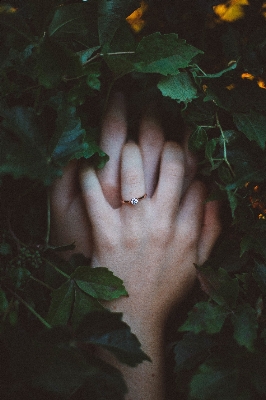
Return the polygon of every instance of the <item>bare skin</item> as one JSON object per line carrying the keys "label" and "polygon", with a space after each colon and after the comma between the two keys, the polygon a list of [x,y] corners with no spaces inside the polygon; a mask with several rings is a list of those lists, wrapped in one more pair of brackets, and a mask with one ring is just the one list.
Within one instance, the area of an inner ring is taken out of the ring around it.
{"label": "bare skin", "polygon": [[[126,400],[164,400],[164,383],[163,332],[166,320],[172,307],[182,301],[193,284],[196,274],[194,264],[200,265],[207,259],[220,232],[217,207],[216,203],[204,203],[206,194],[203,184],[193,180],[196,165],[188,152],[175,142],[164,142],[163,133],[158,123],[150,117],[144,117],[140,128],[139,143],[126,143],[126,114],[123,97],[116,94],[103,123],[101,146],[110,156],[110,160],[102,171],[97,172],[84,163],[79,172],[82,192],[76,191],[74,182],[77,171],[77,163],[73,162],[67,167],[63,178],[55,184],[52,192],[53,230],[53,239],[56,244],[65,244],[75,240],[78,245],[78,250],[91,257],[93,267],[106,266],[124,281],[129,296],[110,302],[107,306],[113,311],[123,312],[123,319],[127,322],[142,344],[142,349],[152,358],[152,363],[146,362],[133,369],[116,363],[110,356],[102,355],[123,371],[129,390]],[[133,197],[142,197],[146,192],[148,196],[135,206],[121,203],[121,199],[129,200]]]}

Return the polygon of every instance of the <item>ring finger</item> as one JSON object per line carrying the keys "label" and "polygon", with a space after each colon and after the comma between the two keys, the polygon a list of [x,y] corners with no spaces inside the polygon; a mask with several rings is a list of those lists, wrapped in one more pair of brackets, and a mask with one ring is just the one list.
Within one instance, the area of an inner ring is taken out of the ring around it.
{"label": "ring finger", "polygon": [[[134,143],[129,142],[123,147],[121,165],[121,193],[123,201],[129,201],[134,198],[138,199],[142,197],[146,194],[145,190],[145,186],[143,166],[142,158],[139,147]],[[130,207],[132,205],[129,203]]]}

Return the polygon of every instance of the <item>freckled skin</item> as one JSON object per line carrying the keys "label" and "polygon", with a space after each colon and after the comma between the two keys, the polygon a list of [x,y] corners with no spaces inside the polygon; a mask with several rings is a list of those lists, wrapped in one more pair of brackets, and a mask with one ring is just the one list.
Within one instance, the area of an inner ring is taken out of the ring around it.
{"label": "freckled skin", "polygon": [[[53,228],[53,238],[60,244],[69,243],[68,238],[75,238],[79,251],[83,250],[92,260],[92,267],[106,266],[123,280],[129,295],[105,304],[113,311],[123,312],[123,319],[127,322],[142,344],[142,349],[152,358],[152,363],[145,361],[135,369],[120,364],[107,352],[102,351],[100,356],[119,368],[124,375],[129,389],[127,400],[164,400],[164,348],[163,339],[165,322],[172,307],[178,304],[188,292],[193,284],[196,275],[194,263],[200,265],[207,259],[220,231],[220,225],[217,214],[217,203],[212,202],[205,204],[205,188],[200,182],[192,180],[196,169],[194,159],[188,152],[186,143],[183,147],[173,142],[164,142],[162,129],[152,116],[144,116],[140,126],[139,143],[126,143],[126,114],[124,98],[118,93],[113,99],[103,123],[101,146],[110,156],[110,160],[102,171],[98,172],[84,164],[79,170],[81,192],[76,192],[71,189],[78,169],[75,163],[68,166],[62,180],[58,180],[54,186],[52,194]],[[121,199],[129,200],[134,197],[140,197],[147,192],[147,197],[134,206],[127,204],[121,204]],[[74,209],[77,220],[71,226],[69,212]],[[64,201],[60,203],[61,196]]]}

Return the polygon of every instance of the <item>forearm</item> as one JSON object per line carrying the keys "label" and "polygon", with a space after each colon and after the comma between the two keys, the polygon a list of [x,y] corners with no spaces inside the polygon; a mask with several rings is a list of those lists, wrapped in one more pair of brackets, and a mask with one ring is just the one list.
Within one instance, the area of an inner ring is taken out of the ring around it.
{"label": "forearm", "polygon": [[[119,369],[122,373],[127,384],[128,390],[129,391],[126,397],[126,400],[165,400],[164,389],[164,372],[165,368],[164,363],[164,349],[163,326],[160,324],[153,324],[149,317],[144,322],[138,318],[132,320],[132,316],[124,310],[123,319],[130,326],[132,331],[138,338],[142,346],[142,349],[150,358],[152,362],[146,361],[133,368],[120,363],[112,356],[102,352],[101,357]],[[111,311],[123,311],[116,308],[115,310],[110,307]]]}

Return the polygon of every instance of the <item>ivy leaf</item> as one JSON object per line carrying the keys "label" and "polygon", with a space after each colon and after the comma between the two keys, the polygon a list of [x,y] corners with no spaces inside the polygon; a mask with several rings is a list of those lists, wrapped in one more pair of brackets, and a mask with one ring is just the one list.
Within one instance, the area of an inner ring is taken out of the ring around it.
{"label": "ivy leaf", "polygon": [[99,78],[101,74],[100,69],[100,63],[90,63],[86,68],[86,73],[88,74],[86,80],[87,85],[92,89],[99,91],[101,86],[101,82],[100,82]]}
{"label": "ivy leaf", "polygon": [[63,77],[67,76],[72,78],[81,75],[82,71],[80,60],[78,56],[56,41],[53,40],[46,36],[41,42],[38,49],[37,67],[38,73],[39,83],[45,87],[46,89],[50,89],[57,86],[61,81]]}
{"label": "ivy leaf", "polygon": [[133,367],[145,360],[150,360],[148,356],[141,350],[139,341],[135,335],[131,333],[129,326],[124,322],[122,320],[122,313],[111,313],[107,311],[103,312],[95,312],[91,313],[84,318],[78,329],[77,334],[78,339],[86,343],[97,345],[106,349],[113,353],[119,361]]}
{"label": "ivy leaf", "polygon": [[231,210],[232,216],[234,219],[235,213],[235,211],[237,207],[238,203],[237,197],[235,193],[229,190],[226,191],[229,202],[229,203]]}
{"label": "ivy leaf", "polygon": [[132,13],[135,9],[139,7],[139,0],[129,0],[125,2],[124,0],[98,0],[98,11],[99,15],[98,20],[98,27],[100,43],[102,45],[111,42],[116,32],[119,27],[121,22],[123,23],[126,17]]}
{"label": "ivy leaf", "polygon": [[259,264],[257,263],[253,270],[253,274],[252,272],[253,277],[257,283],[263,294],[266,294],[266,266],[263,264]]}
{"label": "ivy leaf", "polygon": [[94,47],[84,50],[81,51],[77,53],[80,59],[81,64],[85,64],[90,58],[94,52],[100,49],[100,46],[94,46]]}
{"label": "ivy leaf", "polygon": [[56,129],[55,133],[52,137],[49,144],[50,152],[52,159],[59,163],[64,165],[68,161],[72,158],[74,158],[76,152],[79,153],[85,150],[84,141],[85,134],[85,130],[81,126],[81,122],[80,118],[76,114],[76,108],[68,104],[63,94],[59,92],[58,95],[49,100],[57,111]]}
{"label": "ivy leaf", "polygon": [[90,312],[103,310],[104,308],[99,302],[92,297],[85,293],[83,291],[76,287],[74,287],[75,292],[74,297],[74,303],[71,318],[71,322],[74,329],[76,329],[86,314],[90,313]]}
{"label": "ivy leaf", "polygon": [[175,371],[177,372],[181,370],[189,370],[195,368],[200,362],[204,360],[209,353],[211,348],[215,345],[214,341],[210,336],[203,334],[196,335],[190,332],[183,336],[182,340],[176,343],[174,347],[175,359]]}
{"label": "ivy leaf", "polygon": [[257,337],[258,324],[257,319],[256,312],[249,303],[244,303],[246,304],[239,305],[233,314],[231,314],[231,319],[234,329],[234,337],[237,342],[240,346],[244,346],[250,351],[254,351],[254,341]]}
{"label": "ivy leaf", "polygon": [[194,57],[199,54],[202,54],[202,51],[188,44],[183,39],[179,39],[177,34],[171,33],[162,35],[159,31],[143,38],[136,49],[136,61],[133,68],[137,71],[147,73],[158,73],[162,75],[176,75],[179,68],[186,68]]}
{"label": "ivy leaf", "polygon": [[197,88],[193,84],[192,80],[187,72],[182,72],[177,75],[164,77],[160,80],[157,86],[163,95],[163,96],[167,96],[177,101],[178,103],[183,102],[186,104],[192,100],[197,97]]}
{"label": "ivy leaf", "polygon": [[241,248],[240,256],[242,256],[246,251],[251,250],[252,250],[260,254],[266,259],[266,237],[264,233],[262,232],[258,233],[258,231],[254,231],[251,233],[249,233],[244,236],[243,237],[240,244],[240,250]]}
{"label": "ivy leaf", "polygon": [[70,4],[63,4],[56,10],[52,20],[48,29],[49,36],[64,40],[83,40],[85,37],[87,47],[93,47],[99,44],[97,24],[97,5],[92,0],[87,2]]}
{"label": "ivy leaf", "polygon": [[213,366],[206,364],[202,364],[199,368],[198,372],[194,375],[190,383],[190,395],[193,399],[202,400],[210,400],[214,399],[219,400],[232,399],[236,400],[240,398],[237,397],[238,391],[238,374],[236,369],[232,367]]}
{"label": "ivy leaf", "polygon": [[188,318],[185,322],[178,330],[182,332],[187,331],[193,332],[195,335],[203,331],[210,334],[218,333],[221,329],[227,316],[227,310],[222,306],[218,305],[214,305],[210,303],[206,302],[198,302],[188,314]]}
{"label": "ivy leaf", "polygon": [[1,125],[0,146],[1,150],[0,165],[0,174],[10,174],[16,178],[25,176],[31,179],[36,179],[41,180],[46,184],[50,184],[53,177],[57,175],[56,169],[47,163],[47,157],[43,133],[44,129],[42,119],[38,117],[32,108],[19,106],[10,108],[0,105],[0,114],[3,118]]}
{"label": "ivy leaf", "polygon": [[199,126],[197,126],[195,130],[192,133],[189,138],[189,150],[193,152],[193,151],[197,151],[203,149],[201,148],[205,148],[206,144],[208,141],[208,137],[205,129]]}
{"label": "ivy leaf", "polygon": [[239,293],[239,286],[237,278],[231,278],[226,270],[222,268],[215,270],[209,267],[197,267],[198,273],[198,277],[200,281],[202,288],[217,304],[221,305],[225,305],[231,308],[235,308],[236,304]]}
{"label": "ivy leaf", "polygon": [[215,166],[217,167],[221,164],[214,163],[213,156],[214,153],[216,149],[217,144],[219,143],[219,139],[218,138],[214,138],[210,140],[209,140],[206,145],[205,150],[205,155],[206,157],[210,162],[214,170]]}
{"label": "ivy leaf", "polygon": [[254,140],[263,150],[265,149],[266,135],[266,117],[252,110],[248,113],[234,113],[234,121],[238,129],[245,134],[250,141]]}
{"label": "ivy leaf", "polygon": [[52,292],[52,298],[49,310],[47,317],[47,321],[53,326],[58,325],[66,325],[70,318],[71,312],[73,305],[75,297],[74,286],[74,282],[70,280],[62,285],[57,289]]}
{"label": "ivy leaf", "polygon": [[106,268],[100,267],[95,268],[91,268],[80,266],[71,276],[71,278],[74,279],[79,288],[91,296],[97,299],[112,300],[120,297],[127,294],[122,280],[114,275],[113,273]]}
{"label": "ivy leaf", "polygon": [[0,288],[0,313],[4,313],[8,308],[8,303],[5,292]]}

